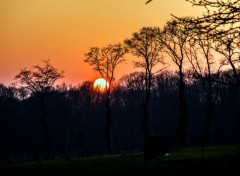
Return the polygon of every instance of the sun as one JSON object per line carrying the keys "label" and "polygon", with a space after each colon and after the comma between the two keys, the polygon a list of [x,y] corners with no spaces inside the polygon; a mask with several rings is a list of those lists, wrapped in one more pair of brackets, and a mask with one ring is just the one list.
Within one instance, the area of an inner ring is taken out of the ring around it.
{"label": "sun", "polygon": [[103,78],[99,78],[95,80],[93,85],[95,90],[102,92],[106,91],[109,87],[109,83]]}

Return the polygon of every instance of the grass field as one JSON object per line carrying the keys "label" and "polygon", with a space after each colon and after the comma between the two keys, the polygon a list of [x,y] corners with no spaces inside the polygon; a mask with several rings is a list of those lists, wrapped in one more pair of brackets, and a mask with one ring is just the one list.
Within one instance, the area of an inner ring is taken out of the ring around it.
{"label": "grass field", "polygon": [[0,176],[6,176],[10,175],[19,176],[28,176],[32,175],[36,176],[45,175],[60,176],[64,175],[71,176],[85,176],[97,175],[101,176],[110,175],[122,175],[124,176],[131,175],[203,175],[207,174],[220,175],[240,175],[240,145],[233,145],[229,146],[214,146],[206,148],[205,158],[201,159],[201,148],[188,148],[172,152],[170,157],[159,157],[146,164],[143,161],[143,153],[123,154],[107,156],[101,156],[73,159],[68,161],[64,160],[44,161],[25,163],[10,165],[0,165]]}

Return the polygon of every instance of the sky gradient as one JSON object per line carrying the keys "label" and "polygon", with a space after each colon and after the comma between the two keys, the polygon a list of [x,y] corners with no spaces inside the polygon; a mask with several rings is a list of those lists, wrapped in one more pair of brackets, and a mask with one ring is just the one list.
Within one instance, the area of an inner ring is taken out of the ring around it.
{"label": "sky gradient", "polygon": [[[83,62],[84,57],[84,53],[88,52],[90,47],[101,47],[120,42],[127,38],[131,37],[131,33],[139,31],[142,27],[155,26],[163,26],[167,20],[171,20],[171,14],[178,16],[194,16],[201,15],[201,9],[194,7],[189,3],[184,0],[154,0],[151,4],[145,5],[146,0],[0,0],[0,82],[8,85],[14,82],[14,76],[19,73],[21,68],[29,67],[34,65],[41,64],[41,60],[50,59],[53,66],[59,69],[65,71],[65,76],[62,81],[76,85],[85,81],[92,81],[100,76],[87,64]],[[127,64],[121,65],[116,71],[116,79],[133,71],[131,61]]]}

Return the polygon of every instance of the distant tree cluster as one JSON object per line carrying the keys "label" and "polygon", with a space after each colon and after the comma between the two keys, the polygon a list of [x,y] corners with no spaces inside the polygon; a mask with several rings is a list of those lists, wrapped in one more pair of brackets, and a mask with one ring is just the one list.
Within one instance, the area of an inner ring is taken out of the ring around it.
{"label": "distant tree cluster", "polygon": [[[92,47],[85,55],[84,61],[90,64],[97,73],[109,82],[110,88],[103,92],[95,91],[92,87],[92,82],[85,82],[78,86],[70,86],[64,83],[60,85],[55,85],[56,81],[63,77],[63,72],[58,70],[51,65],[49,60],[43,62],[43,66],[34,66],[30,69],[22,69],[16,77],[17,84],[10,86],[0,85],[0,162],[8,162],[57,158],[68,158],[80,156],[87,156],[97,154],[109,154],[119,152],[142,151],[146,149],[146,140],[149,136],[158,135],[166,135],[172,138],[174,147],[202,146],[202,158],[204,154],[205,145],[240,143],[240,99],[239,92],[240,84],[239,65],[240,61],[239,38],[239,12],[240,3],[236,0],[187,0],[195,6],[202,6],[206,8],[206,12],[203,16],[195,18],[191,17],[175,17],[166,23],[163,28],[153,27],[144,27],[121,43],[111,44],[106,47]],[[134,71],[115,81],[115,73],[117,66],[130,59],[135,67],[140,69],[139,73]],[[168,70],[169,62],[176,67],[176,71],[172,72]]]}
{"label": "distant tree cluster", "polygon": [[[1,162],[13,162],[33,160],[40,160],[48,158],[67,158],[105,154],[108,153],[105,141],[105,127],[106,123],[105,108],[105,96],[101,93],[95,91],[92,87],[92,82],[85,82],[78,86],[69,86],[65,84],[59,85],[50,90],[45,100],[45,107],[46,121],[49,132],[49,144],[50,148],[48,155],[46,155],[45,145],[44,128],[42,127],[41,116],[42,112],[38,96],[34,94],[24,99],[19,99],[19,89],[15,87],[7,87],[1,84],[0,89],[0,129],[1,147],[0,154]],[[135,72],[121,78],[116,84],[111,93],[112,133],[112,153],[119,153],[142,151],[144,147],[142,104],[145,98],[145,89],[143,85],[145,74],[140,72]],[[178,124],[178,117],[179,113],[178,102],[179,81],[178,74],[173,72],[163,71],[154,77],[152,91],[152,95],[149,100],[149,131],[150,135],[158,135],[175,136],[175,131]],[[238,88],[222,84],[215,82],[213,85],[213,94],[215,106],[212,112],[211,127],[208,144],[213,145],[234,143],[239,142],[238,103],[239,97]],[[185,72],[185,88],[186,104],[188,108],[189,118],[186,141],[185,146],[201,146],[202,134],[204,127],[205,115],[208,111],[208,96],[204,90],[205,88],[201,80],[192,77],[193,72]],[[230,73],[225,71],[224,76]]]}
{"label": "distant tree cluster", "polygon": [[[202,16],[194,18],[195,17],[177,17],[173,15],[172,25],[168,31],[173,34],[178,38],[183,40],[170,40],[166,38],[163,38],[162,42],[170,41],[170,45],[175,46],[168,51],[168,52],[173,60],[178,66],[181,65],[181,59],[176,61],[176,58],[182,58],[182,60],[187,60],[190,65],[195,77],[200,80],[204,86],[204,90],[207,96],[207,102],[208,106],[204,124],[204,128],[202,136],[202,155],[203,157],[204,146],[207,145],[211,127],[212,114],[216,99],[213,95],[213,87],[216,82],[237,87],[240,87],[239,76],[239,34],[240,2],[237,0],[185,0],[192,4],[193,6],[202,7],[206,10]],[[188,120],[187,110],[184,106],[184,98],[180,98],[182,97],[180,92],[184,92],[183,88],[179,92],[179,105],[180,113],[179,130],[178,132],[180,141],[183,142],[186,135],[187,122]],[[178,44],[180,46],[177,53],[172,54]],[[179,67],[180,82],[185,83],[181,79],[181,67]],[[225,75],[226,71],[230,73],[227,76]],[[168,21],[165,28],[170,25]],[[152,2],[152,0],[146,2],[146,4]],[[177,37],[179,30],[181,34]],[[178,87],[181,89],[181,83]],[[168,45],[164,45],[168,48]],[[181,57],[178,56],[179,53]]]}

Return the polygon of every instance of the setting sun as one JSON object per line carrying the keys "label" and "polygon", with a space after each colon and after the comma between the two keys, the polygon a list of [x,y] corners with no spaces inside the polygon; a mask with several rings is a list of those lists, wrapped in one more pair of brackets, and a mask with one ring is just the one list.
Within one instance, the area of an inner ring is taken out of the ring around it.
{"label": "setting sun", "polygon": [[109,83],[103,78],[99,78],[95,80],[93,85],[95,90],[101,91],[102,92],[109,88]]}

